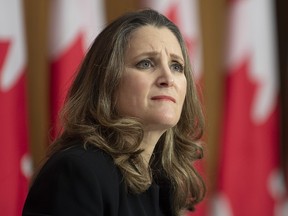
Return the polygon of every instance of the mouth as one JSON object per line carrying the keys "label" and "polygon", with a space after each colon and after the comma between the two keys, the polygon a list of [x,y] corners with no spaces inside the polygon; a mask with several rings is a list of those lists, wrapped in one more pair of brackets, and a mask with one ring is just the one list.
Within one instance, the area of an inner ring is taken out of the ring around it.
{"label": "mouth", "polygon": [[158,96],[154,96],[150,99],[155,100],[159,100],[159,101],[163,100],[172,101],[173,103],[177,103],[176,102],[175,98],[171,97],[172,96],[162,95],[156,95]]}

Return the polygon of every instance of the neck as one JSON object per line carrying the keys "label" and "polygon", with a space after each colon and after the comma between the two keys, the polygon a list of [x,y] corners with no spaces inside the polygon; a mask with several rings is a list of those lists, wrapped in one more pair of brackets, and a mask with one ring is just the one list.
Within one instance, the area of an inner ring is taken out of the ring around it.
{"label": "neck", "polygon": [[145,131],[144,134],[144,136],[140,146],[140,147],[145,150],[141,153],[141,155],[143,158],[144,162],[146,166],[147,168],[149,164],[149,162],[153,153],[155,147],[159,139],[164,132],[154,132],[148,131],[150,132]]}

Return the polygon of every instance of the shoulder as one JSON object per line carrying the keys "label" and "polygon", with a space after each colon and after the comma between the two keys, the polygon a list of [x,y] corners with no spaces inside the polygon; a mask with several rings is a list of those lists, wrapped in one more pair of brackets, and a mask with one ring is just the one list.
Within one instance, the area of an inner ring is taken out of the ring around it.
{"label": "shoulder", "polygon": [[103,178],[108,179],[118,179],[119,175],[119,170],[115,165],[112,157],[102,150],[94,146],[90,146],[86,148],[82,145],[77,145],[61,151],[53,155],[46,163],[43,167],[39,174],[47,172],[51,172],[55,175],[59,172],[63,173],[67,173],[70,175],[77,175],[81,174],[86,175],[90,175],[96,177],[99,181]]}
{"label": "shoulder", "polygon": [[30,189],[29,193],[26,200],[23,212],[42,212],[59,215],[83,215],[89,211],[94,213],[88,215],[104,215],[105,203],[113,203],[113,208],[117,209],[118,203],[117,196],[114,195],[122,189],[122,176],[119,170],[114,164],[113,159],[105,152],[95,147],[88,147],[87,149],[79,145],[60,151],[49,158],[38,174]]}
{"label": "shoulder", "polygon": [[51,194],[55,190],[60,191],[64,188],[84,188],[88,191],[90,190],[103,195],[105,194],[109,196],[115,191],[115,192],[119,191],[119,187],[123,182],[123,177],[118,167],[114,163],[112,157],[102,150],[93,146],[85,148],[81,143],[79,144],[56,153],[49,158],[36,177],[31,188],[34,192],[38,190],[44,190]]}

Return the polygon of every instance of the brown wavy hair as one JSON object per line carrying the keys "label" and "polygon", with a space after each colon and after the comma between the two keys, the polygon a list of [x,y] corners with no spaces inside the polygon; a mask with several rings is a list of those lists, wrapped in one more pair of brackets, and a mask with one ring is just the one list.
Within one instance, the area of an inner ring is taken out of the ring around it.
{"label": "brown wavy hair", "polygon": [[[85,57],[68,93],[62,113],[63,128],[59,136],[51,146],[49,157],[56,152],[69,147],[73,139],[79,138],[83,140],[84,146],[94,145],[105,151],[111,156],[123,175],[127,187],[131,193],[140,193],[146,190],[154,179],[163,180],[169,184],[172,204],[171,208],[175,215],[179,215],[182,209],[192,208],[203,199],[205,192],[205,184],[193,166],[193,162],[203,157],[203,151],[198,142],[202,136],[204,123],[201,107],[198,98],[191,67],[184,40],[178,28],[166,17],[151,9],[146,9],[139,11],[128,13],[120,17],[107,26],[96,38]],[[187,81],[187,92],[180,119],[176,126],[166,131],[160,138],[157,144],[148,169],[145,165],[140,154],[143,150],[139,149],[143,136],[142,124],[134,118],[124,118],[119,116],[115,107],[117,101],[115,97],[124,69],[124,55],[131,36],[136,29],[148,25],[160,28],[167,28],[176,36],[181,48],[185,63],[184,71]]]}

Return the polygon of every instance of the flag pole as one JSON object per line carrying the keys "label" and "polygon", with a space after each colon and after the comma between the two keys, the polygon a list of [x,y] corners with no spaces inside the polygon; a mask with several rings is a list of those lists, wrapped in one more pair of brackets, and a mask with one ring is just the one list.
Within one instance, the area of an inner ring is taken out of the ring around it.
{"label": "flag pole", "polygon": [[48,108],[49,108],[48,101],[49,96],[48,89],[49,80],[47,58],[47,25],[49,2],[50,1],[27,0],[24,3],[25,13],[28,59],[28,70],[27,74],[28,90],[28,110],[29,116],[28,125],[29,123],[30,150],[34,167],[37,167],[44,156],[46,148],[48,144],[48,136],[49,126],[48,120],[49,115]]}
{"label": "flag pole", "polygon": [[223,103],[223,97],[222,99],[224,76],[223,66],[224,38],[225,28],[224,24],[226,11],[224,0],[216,0],[214,1],[204,0],[199,1],[200,7],[203,50],[204,92],[204,99],[206,119],[207,119],[206,138],[208,152],[207,159],[207,175],[209,191],[212,192],[215,188],[217,176],[217,170],[219,147],[220,122]]}

